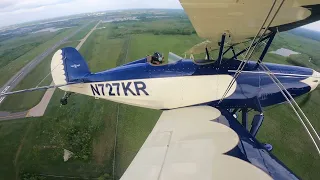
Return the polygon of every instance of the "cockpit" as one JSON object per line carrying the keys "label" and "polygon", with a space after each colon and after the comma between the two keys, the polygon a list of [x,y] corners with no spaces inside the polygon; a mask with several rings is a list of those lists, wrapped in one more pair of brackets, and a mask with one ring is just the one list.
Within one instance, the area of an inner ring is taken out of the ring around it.
{"label": "cockpit", "polygon": [[152,65],[156,66],[163,65],[164,63],[164,57],[161,53],[157,52],[156,51],[153,55],[149,55],[145,58],[147,58],[147,62],[151,64]]}
{"label": "cockpit", "polygon": [[164,65],[176,63],[178,61],[184,59],[188,59],[188,58],[194,62],[195,64],[202,65],[210,64],[215,62],[216,60],[213,59],[209,57],[209,58],[205,55],[207,54],[198,54],[194,56],[196,57],[190,56],[190,58],[185,56],[184,58],[177,55],[171,52],[169,52],[167,60],[165,58],[162,53],[156,52],[152,55],[147,55],[146,58],[146,62],[153,66],[162,66]]}

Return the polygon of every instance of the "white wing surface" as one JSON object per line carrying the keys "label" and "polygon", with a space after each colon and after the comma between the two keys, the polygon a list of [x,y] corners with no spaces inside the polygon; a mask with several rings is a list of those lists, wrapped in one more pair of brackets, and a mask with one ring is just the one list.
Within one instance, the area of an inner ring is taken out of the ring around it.
{"label": "white wing surface", "polygon": [[222,124],[211,121],[218,118],[221,114],[219,110],[208,106],[196,106],[165,111],[163,112],[156,125],[122,177],[121,180],[171,180],[184,179],[182,180],[197,179],[205,180],[214,179],[271,179],[270,176],[258,168],[242,160],[222,154],[231,150],[238,144],[239,140],[238,135],[230,128]]}
{"label": "white wing surface", "polygon": [[[229,44],[233,44],[245,41],[249,38],[254,37],[263,23],[275,0],[180,0],[181,4],[188,16],[198,35],[203,38],[210,40],[209,46],[215,48],[220,40],[223,33],[227,33],[229,35],[227,41]],[[272,22],[269,30],[284,31],[298,27],[315,21],[320,20],[320,0],[285,0],[274,20]],[[277,0],[269,17],[272,17],[276,12],[281,3],[281,0]],[[272,18],[269,18],[266,24],[270,22]]]}

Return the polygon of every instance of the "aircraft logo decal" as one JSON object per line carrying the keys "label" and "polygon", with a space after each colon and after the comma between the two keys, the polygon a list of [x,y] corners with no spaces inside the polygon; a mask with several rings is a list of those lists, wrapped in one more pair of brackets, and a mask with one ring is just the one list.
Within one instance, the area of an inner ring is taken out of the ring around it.
{"label": "aircraft logo decal", "polygon": [[72,68],[76,68],[80,67],[80,64],[75,64],[71,65]]}

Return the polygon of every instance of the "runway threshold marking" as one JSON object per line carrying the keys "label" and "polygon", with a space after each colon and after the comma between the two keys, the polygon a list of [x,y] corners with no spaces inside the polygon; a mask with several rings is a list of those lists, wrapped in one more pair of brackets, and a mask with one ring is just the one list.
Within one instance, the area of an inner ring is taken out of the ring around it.
{"label": "runway threshold marking", "polygon": [[1,94],[5,93],[10,87],[11,86],[7,86],[6,88],[2,90]]}
{"label": "runway threshold marking", "polygon": [[0,103],[2,103],[2,102],[5,98],[6,97],[1,97],[0,99]]}

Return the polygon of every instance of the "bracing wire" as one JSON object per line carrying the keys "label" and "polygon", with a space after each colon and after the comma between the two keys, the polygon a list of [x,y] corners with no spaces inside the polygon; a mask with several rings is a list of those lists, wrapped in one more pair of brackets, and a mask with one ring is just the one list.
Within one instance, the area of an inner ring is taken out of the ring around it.
{"label": "bracing wire", "polygon": [[5,93],[0,93],[0,97],[9,95],[21,93],[28,92],[36,91],[41,90],[51,89],[53,88],[62,87],[75,84],[77,83],[66,83],[68,84],[54,85],[45,86],[34,88],[25,89],[21,90],[13,91]]}
{"label": "bracing wire", "polygon": [[[257,43],[254,47],[253,45],[255,41],[255,40],[259,35],[261,31],[265,25],[275,5],[277,0],[274,0],[274,1],[269,11],[267,16],[266,16],[265,20],[262,25],[258,32],[252,41],[248,49],[247,50],[243,60],[241,62],[233,78],[229,84],[223,96],[220,100],[219,103],[221,103],[228,93],[238,77],[242,71],[252,55],[255,49],[259,43]],[[268,24],[264,29],[264,30],[257,42],[261,41],[261,40],[263,36],[267,31],[274,19],[277,15],[283,4],[285,0],[282,0],[282,1],[279,6],[275,13]]]}
{"label": "bracing wire", "polygon": [[[268,68],[265,64],[261,63],[260,62],[260,66],[264,69],[263,70],[267,72],[268,75],[271,79],[277,86],[284,97],[290,105],[293,110],[297,116],[299,120],[300,121],[310,137],[317,150],[319,155],[320,155],[320,150],[317,143],[316,142],[310,131],[303,120],[300,115],[301,114],[303,115],[303,116],[306,120],[308,124],[311,128],[313,133],[314,133],[317,138],[317,139],[320,143],[320,139],[319,136],[311,123],[299,106],[296,102],[291,95],[284,86],[279,80]],[[294,105],[297,107],[298,111],[296,109],[294,106]],[[293,105],[292,103],[293,101]],[[300,113],[299,115],[299,111]]]}
{"label": "bracing wire", "polygon": [[48,74],[37,84],[36,89],[50,74],[51,76],[52,72],[61,64],[57,64],[54,68],[52,68]]}
{"label": "bracing wire", "polygon": [[230,90],[235,81],[237,77],[237,72],[242,68],[244,61],[246,58],[255,41],[255,40],[259,35],[261,31],[265,25],[275,5],[277,0],[274,0],[272,5],[264,21],[258,31],[257,34],[256,34],[251,42],[251,43],[247,50],[245,55],[244,56],[243,61],[241,61],[240,65],[239,65],[233,78],[224,94],[222,99],[221,99],[219,103],[222,101]]}
{"label": "bracing wire", "polygon": [[280,85],[282,89],[283,87],[283,89],[288,95],[291,100],[298,109],[299,111],[307,121],[309,126],[310,126],[317,137],[317,138],[320,142],[320,138],[318,134],[311,123],[302,110],[291,95],[280,81],[270,70],[265,64],[261,63],[259,64],[263,66],[262,67],[266,69],[266,71],[271,72],[271,74],[279,85]]}
{"label": "bracing wire", "polygon": [[[258,62],[263,69],[263,70],[267,72],[268,75],[271,79],[277,86],[280,90],[280,91],[286,100],[290,105],[293,110],[297,116],[299,120],[308,134],[316,148],[320,156],[320,151],[319,147],[306,124],[303,120],[300,115],[301,114],[306,121],[309,126],[311,127],[312,131],[312,132],[316,137],[319,143],[320,143],[320,138],[318,134],[312,124],[309,120],[305,114],[285,87],[270,69],[264,64],[259,60]],[[243,54],[240,55],[243,57]],[[296,109],[295,107],[296,105]],[[297,110],[298,108],[298,112]]]}

